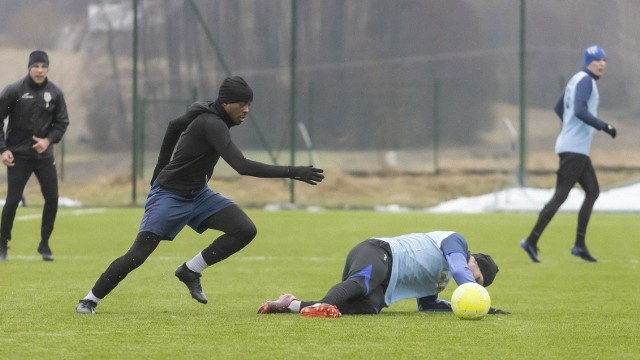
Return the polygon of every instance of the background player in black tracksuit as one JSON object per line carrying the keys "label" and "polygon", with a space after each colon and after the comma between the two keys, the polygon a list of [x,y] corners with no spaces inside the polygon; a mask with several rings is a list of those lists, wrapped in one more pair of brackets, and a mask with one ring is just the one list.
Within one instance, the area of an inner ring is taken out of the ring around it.
{"label": "background player in black tracksuit", "polygon": [[2,211],[0,230],[0,260],[7,260],[7,243],[11,238],[13,224],[18,206],[22,198],[23,192],[31,174],[35,174],[39,182],[44,199],[41,230],[41,239],[37,250],[42,255],[43,260],[52,261],[53,257],[49,244],[49,240],[53,230],[58,208],[58,185],[54,154],[52,145],[59,142],[65,133],[69,123],[66,105],[62,91],[48,79],[49,58],[46,52],[37,49],[30,54],[28,64],[29,73],[25,78],[7,86],[0,95],[0,119],[8,118],[6,134],[0,125],[0,150],[2,161],[7,167],[8,187],[6,201]]}
{"label": "background player in black tracksuit", "polygon": [[315,185],[324,178],[321,169],[310,167],[278,166],[248,160],[230,139],[230,127],[241,124],[246,118],[254,95],[251,88],[240,76],[226,78],[220,87],[218,99],[212,102],[201,102],[193,104],[185,114],[169,123],[162,145],[152,180],[152,187],[145,205],[145,211],[136,240],[126,254],[115,260],[99,278],[91,290],[77,305],[76,311],[80,313],[93,314],[99,301],[112,291],[129,273],[141,265],[156,248],[161,240],[171,240],[187,225],[200,233],[208,229],[214,229],[224,232],[207,247],[177,269],[175,274],[188,288],[192,297],[201,303],[208,303],[200,282],[201,272],[208,267],[225,259],[245,247],[256,235],[256,228],[252,221],[234,202],[209,188],[207,184],[219,159],[224,159],[238,174],[266,178],[291,178]]}

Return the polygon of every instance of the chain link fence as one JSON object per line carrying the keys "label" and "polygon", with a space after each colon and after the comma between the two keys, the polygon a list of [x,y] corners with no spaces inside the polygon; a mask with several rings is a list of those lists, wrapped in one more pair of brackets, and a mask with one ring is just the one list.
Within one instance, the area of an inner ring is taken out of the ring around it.
{"label": "chain link fence", "polygon": [[[610,185],[636,180],[640,166],[637,119],[639,114],[638,23],[640,3],[632,0],[597,1],[593,0],[537,1],[488,0],[484,1],[365,0],[351,1],[274,0],[266,1],[242,0],[150,0],[108,1],[70,0],[65,2],[0,0],[3,10],[0,19],[0,80],[5,85],[26,75],[27,54],[36,47],[48,50],[51,59],[50,78],[65,91],[71,120],[64,147],[64,177],[62,187],[83,187],[84,204],[131,204],[129,195],[104,197],[105,189],[125,189],[139,177],[140,194],[132,202],[141,202],[168,121],[182,113],[193,100],[215,100],[219,83],[230,73],[245,77],[255,92],[249,123],[232,130],[233,139],[251,158],[288,165],[293,148],[297,164],[318,163],[348,176],[446,176],[454,172],[495,176],[497,186],[512,186],[520,150],[525,152],[527,185],[546,186],[557,162],[552,148],[560,125],[552,109],[567,80],[582,66],[583,49],[596,43],[607,49],[608,69],[598,84],[601,96],[601,118],[618,126],[620,136],[614,141],[596,136],[592,157],[599,170],[616,174],[605,182]],[[525,128],[520,129],[519,107],[519,14],[524,4],[526,17],[526,113]],[[133,139],[132,85],[134,76],[138,78],[139,121],[143,130]],[[221,163],[218,176],[232,178],[237,175]],[[521,131],[526,132],[526,144],[521,148],[517,138]]]}

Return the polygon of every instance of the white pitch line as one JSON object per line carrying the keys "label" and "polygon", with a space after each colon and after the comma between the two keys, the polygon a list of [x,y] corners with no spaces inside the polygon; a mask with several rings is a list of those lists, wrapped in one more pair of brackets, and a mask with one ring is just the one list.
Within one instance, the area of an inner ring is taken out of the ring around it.
{"label": "white pitch line", "polygon": [[[93,214],[102,213],[106,212],[106,208],[91,208],[89,209],[83,209],[67,211],[63,211],[59,212],[57,216],[79,216]],[[30,214],[28,215],[24,215],[16,216],[15,220],[20,221],[25,221],[38,220],[42,218],[42,214]]]}
{"label": "white pitch line", "polygon": [[[248,261],[252,262],[271,261],[297,261],[299,260],[311,262],[326,262],[343,261],[345,260],[333,257],[288,257],[266,256],[235,256],[226,261]],[[84,255],[80,256],[68,255],[54,255],[54,260],[104,260],[114,259],[118,256],[88,256]],[[40,261],[43,259],[38,255],[11,255],[10,253],[9,260],[26,260],[30,261],[35,260]],[[173,256],[159,256],[155,257],[152,255],[149,260],[155,259],[156,260],[171,262],[184,261],[185,257]]]}

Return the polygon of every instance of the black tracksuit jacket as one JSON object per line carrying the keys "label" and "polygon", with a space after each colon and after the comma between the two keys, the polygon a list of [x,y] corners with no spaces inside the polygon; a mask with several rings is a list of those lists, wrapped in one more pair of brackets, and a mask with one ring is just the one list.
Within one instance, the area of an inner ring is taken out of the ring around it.
{"label": "black tracksuit jacket", "polygon": [[34,142],[32,136],[43,138],[48,138],[51,144],[58,143],[62,138],[68,126],[69,122],[65,100],[62,91],[54,84],[46,79],[43,84],[38,85],[28,76],[5,87],[0,96],[0,119],[4,120],[8,115],[8,121],[6,132],[0,126],[0,154],[6,150],[11,150],[15,158],[40,159],[53,157],[53,146],[49,147],[44,153],[38,154],[32,147]]}

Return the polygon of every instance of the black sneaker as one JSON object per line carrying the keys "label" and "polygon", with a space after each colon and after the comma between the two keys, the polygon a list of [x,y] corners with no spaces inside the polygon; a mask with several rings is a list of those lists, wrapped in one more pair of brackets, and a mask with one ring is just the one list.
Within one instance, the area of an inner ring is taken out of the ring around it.
{"label": "black sneaker", "polygon": [[186,285],[189,290],[192,297],[199,302],[205,305],[208,301],[202,289],[200,280],[201,274],[193,271],[188,268],[184,262],[183,265],[179,266],[175,272],[175,276],[182,282]]}
{"label": "black sneaker", "polygon": [[0,240],[0,261],[6,261],[7,259],[7,254],[8,246],[7,244],[8,240]]}
{"label": "black sneaker", "polygon": [[83,299],[81,300],[80,300],[76,307],[76,311],[77,313],[86,314],[95,314],[95,308],[99,305],[95,302],[91,300],[87,299]]}
{"label": "black sneaker", "polygon": [[42,256],[43,261],[52,261],[54,260],[51,249],[50,248],[47,244],[40,244],[37,250]]}
{"label": "black sneaker", "polygon": [[537,263],[541,262],[538,257],[538,251],[537,247],[530,245],[525,239],[521,241],[520,246],[527,254],[532,261],[536,263]]}
{"label": "black sneaker", "polygon": [[588,262],[597,262],[597,259],[592,256],[589,252],[586,247],[580,247],[574,246],[571,250],[571,254],[575,256],[577,256],[584,260]]}

